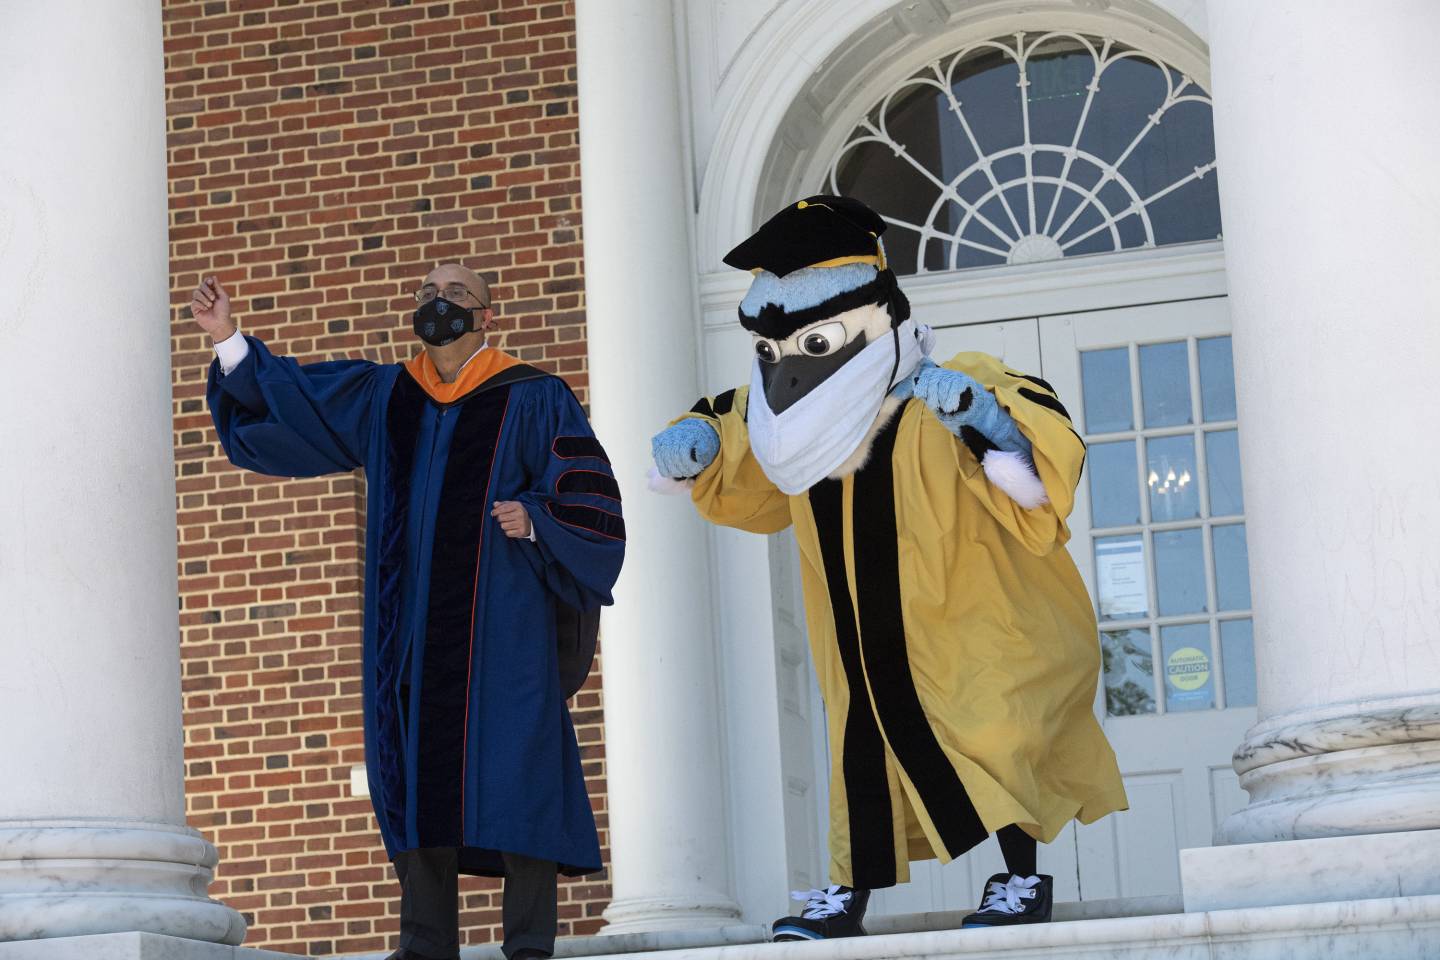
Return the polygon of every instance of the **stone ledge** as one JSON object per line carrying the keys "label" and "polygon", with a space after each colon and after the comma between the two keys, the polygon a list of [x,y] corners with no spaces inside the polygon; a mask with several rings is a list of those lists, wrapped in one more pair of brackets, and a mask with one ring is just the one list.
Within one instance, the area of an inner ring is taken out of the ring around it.
{"label": "stone ledge", "polygon": [[[1100,919],[1060,921],[1033,927],[992,930],[958,930],[874,935],[842,941],[776,944],[753,942],[693,946],[678,944],[681,933],[667,934],[677,945],[660,951],[634,951],[627,936],[615,937],[614,952],[599,954],[611,960],[897,960],[901,958],[988,960],[1038,960],[1055,957],[1077,960],[1288,960],[1329,957],[1351,960],[1434,960],[1440,937],[1440,895]],[[492,947],[473,947],[462,951],[463,960],[488,960]],[[752,934],[758,926],[726,927],[730,937]],[[718,931],[696,932],[690,937],[719,937]]]}
{"label": "stone ledge", "polygon": [[[690,930],[671,930],[626,934],[605,934],[561,939],[557,942],[555,960],[602,957],[617,954],[634,954],[765,943],[769,926],[757,924],[733,924]],[[1059,903],[1054,908],[1054,920],[1065,921],[1181,913],[1181,899],[1177,896],[1146,897]],[[878,916],[867,920],[866,926],[872,936],[956,930],[970,910],[960,910]],[[504,960],[499,944],[486,944],[462,948],[462,960]],[[344,960],[386,960],[387,951],[347,956]]]}
{"label": "stone ledge", "polygon": [[143,932],[129,932],[5,942],[0,942],[0,960],[306,960],[296,955],[178,938]]}
{"label": "stone ledge", "polygon": [[1185,912],[1194,913],[1255,907],[1440,895],[1440,829],[1338,837],[1285,840],[1181,850],[1180,861]]}
{"label": "stone ledge", "polygon": [[[841,941],[776,944],[763,943],[665,951],[663,960],[897,960],[903,958],[994,960],[1187,960],[1288,960],[1329,957],[1351,960],[1433,960],[1440,937],[1440,896],[1136,917],[1059,922],[1025,928],[878,935]],[[611,954],[612,960],[655,960],[655,953]]]}

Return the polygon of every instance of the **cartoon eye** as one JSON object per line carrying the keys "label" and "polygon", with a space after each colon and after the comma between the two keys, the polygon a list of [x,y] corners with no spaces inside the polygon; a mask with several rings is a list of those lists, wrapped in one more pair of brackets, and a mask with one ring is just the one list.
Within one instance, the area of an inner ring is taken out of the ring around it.
{"label": "cartoon eye", "polygon": [[779,352],[775,344],[771,341],[763,339],[757,339],[755,343],[755,351],[758,358],[763,362],[772,364],[778,362],[779,356]]}
{"label": "cartoon eye", "polygon": [[806,355],[818,357],[827,355],[834,352],[844,345],[846,338],[844,324],[837,322],[831,322],[813,329],[801,337],[801,349]]}

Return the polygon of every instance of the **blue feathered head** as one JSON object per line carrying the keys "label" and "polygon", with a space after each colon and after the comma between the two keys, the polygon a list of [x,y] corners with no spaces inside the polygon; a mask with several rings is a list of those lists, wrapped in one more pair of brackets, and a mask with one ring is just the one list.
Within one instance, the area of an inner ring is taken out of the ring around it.
{"label": "blue feathered head", "polygon": [[881,237],[888,224],[862,202],[847,197],[815,195],[784,208],[724,257],[725,264],[752,272],[755,278],[739,309],[741,325],[758,336],[781,339],[814,322],[869,304],[885,304],[895,326],[910,316],[909,304],[887,264]]}

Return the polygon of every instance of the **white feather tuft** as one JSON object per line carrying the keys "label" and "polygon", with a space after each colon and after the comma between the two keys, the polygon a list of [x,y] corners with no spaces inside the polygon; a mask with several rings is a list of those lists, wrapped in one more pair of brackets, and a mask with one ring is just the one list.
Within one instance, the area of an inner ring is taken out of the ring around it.
{"label": "white feather tuft", "polygon": [[1029,459],[1022,453],[992,449],[986,453],[982,463],[985,474],[989,481],[1006,493],[1012,500],[1023,508],[1030,509],[1049,502],[1044,487]]}
{"label": "white feather tuft", "polygon": [[652,466],[647,473],[648,489],[656,493],[667,495],[673,495],[688,494],[695,483],[694,479],[681,480],[663,476]]}

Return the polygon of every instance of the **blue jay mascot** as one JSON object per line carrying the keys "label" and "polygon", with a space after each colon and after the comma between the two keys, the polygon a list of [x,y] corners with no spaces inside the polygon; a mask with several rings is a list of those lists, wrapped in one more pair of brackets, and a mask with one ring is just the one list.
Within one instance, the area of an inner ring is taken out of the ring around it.
{"label": "blue jay mascot", "polygon": [[1051,385],[980,353],[963,353],[941,364],[929,358],[930,332],[915,323],[880,243],[887,223],[854,198],[821,195],[790,204],[724,258],[755,276],[738,312],[755,345],[749,383],[701,400],[653,439],[654,487],[687,491],[706,520],[766,535],[793,526],[799,545],[809,641],[825,703],[830,747],[830,886],[794,895],[804,906],[772,925],[774,940],[817,940],[861,935],[870,891],[908,881],[911,861],[957,858],[994,832],[1006,867],[989,879],[966,927],[1042,923],[1051,916],[1052,878],[1037,871],[1037,842],[1050,842],[1073,819],[1088,823],[1127,805],[1115,759],[1092,710],[1101,665],[1093,607],[1064,543],[1086,449]]}

